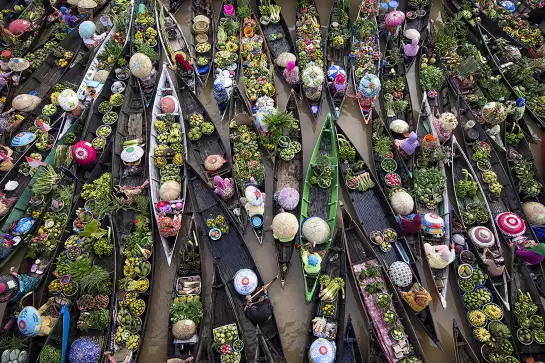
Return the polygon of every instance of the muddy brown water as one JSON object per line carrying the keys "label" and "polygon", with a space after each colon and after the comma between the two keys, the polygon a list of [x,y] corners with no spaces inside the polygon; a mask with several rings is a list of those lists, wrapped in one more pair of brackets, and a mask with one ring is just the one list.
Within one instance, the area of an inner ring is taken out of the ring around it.
{"label": "muddy brown water", "polygon": [[[301,362],[306,340],[310,305],[305,304],[303,281],[299,257],[294,252],[291,268],[284,289],[278,282],[273,285],[270,291],[286,357],[290,363]],[[151,309],[139,362],[152,363],[166,362],[168,318],[175,273],[179,253],[176,253],[171,266],[167,265],[165,256],[160,243],[156,243],[156,262]],[[448,363],[455,362],[454,347],[452,337],[452,320],[456,319],[464,331],[465,336],[470,338],[471,332],[464,316],[455,280],[454,271],[450,269],[447,299],[447,310],[443,309],[433,289],[433,282],[429,273],[418,266],[420,275],[425,279],[424,283],[434,298],[432,309],[443,345],[444,351],[439,350],[415,321],[413,321],[428,362],[432,363],[437,362]],[[356,104],[348,100],[343,108],[339,121],[347,132],[356,148],[371,165],[373,165],[371,151],[371,127],[362,125],[360,111]],[[253,233],[249,231],[246,235],[246,241],[265,281],[270,281],[278,272],[272,234],[266,233],[263,245],[259,245]],[[307,166],[324,117],[331,110],[324,99],[318,125],[314,123],[308,109],[304,103],[299,103],[303,135],[303,146],[305,171]],[[362,312],[354,294],[354,282],[349,280],[346,289],[346,315],[351,314],[363,355],[368,354],[365,350],[367,339]],[[211,79],[206,90],[199,89],[199,97],[218,126],[226,145],[229,145],[227,124],[219,125],[218,109],[211,94]],[[295,14],[296,2],[292,0],[275,0],[282,8],[282,13],[294,37]],[[183,28],[185,35],[189,38],[189,10],[190,0],[185,0],[175,17]],[[327,26],[333,0],[315,0],[319,9],[322,28]],[[290,90],[282,81],[276,73],[276,83],[278,94],[278,105],[281,110],[285,107]],[[208,296],[213,272],[211,255],[207,252],[205,243],[202,250],[206,252],[206,265],[203,273]],[[414,110],[420,110],[419,100],[414,78],[414,69],[409,72],[409,80]],[[351,7],[351,19],[355,20],[361,0],[349,0]],[[534,154],[539,166],[541,160],[540,153],[541,141],[534,146]],[[272,209],[269,197],[268,199],[266,227],[270,224],[272,217]],[[23,255],[22,250],[12,260],[11,266],[17,266]],[[433,0],[432,13],[434,17],[441,1]],[[223,2],[214,0],[216,17]],[[212,307],[207,300],[205,318],[212,309],[221,307]],[[271,195],[272,183],[266,184],[266,191]],[[265,172],[272,176],[270,164]],[[344,199],[342,193],[344,188],[340,188],[340,200]],[[3,313],[4,306],[0,306],[0,313]],[[10,267],[5,267],[3,273],[8,271]]]}

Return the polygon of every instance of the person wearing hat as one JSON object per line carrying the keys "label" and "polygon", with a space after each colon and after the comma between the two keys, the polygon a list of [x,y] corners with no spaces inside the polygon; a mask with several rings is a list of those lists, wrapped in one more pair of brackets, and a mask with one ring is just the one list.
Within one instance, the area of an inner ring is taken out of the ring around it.
{"label": "person wearing hat", "polygon": [[85,21],[80,24],[78,30],[80,35],[86,47],[91,50],[99,46],[104,38],[107,36],[107,33],[105,32],[99,35],[95,34],[96,29],[96,25],[91,21]]}
{"label": "person wearing hat", "polygon": [[[531,265],[537,265],[541,263],[545,258],[545,244],[541,243],[538,243],[533,240],[526,240],[516,246],[515,254],[523,259],[526,264]],[[512,242],[510,245],[512,247],[516,245]]]}
{"label": "person wearing hat", "polygon": [[442,269],[446,268],[449,264],[455,260],[456,253],[455,255],[454,243],[449,246],[445,245],[432,245],[428,243],[424,243],[424,248],[430,267],[436,269]]}
{"label": "person wearing hat", "polygon": [[303,248],[301,254],[303,264],[305,273],[311,275],[315,275],[319,274],[321,268],[321,264],[322,258],[317,252],[311,253],[306,249]]}
{"label": "person wearing hat", "polygon": [[70,27],[74,26],[78,19],[79,18],[74,15],[72,15],[68,9],[64,6],[60,6],[59,10],[62,15],[63,21]]}
{"label": "person wearing hat", "polygon": [[182,76],[186,76],[190,75],[193,71],[193,68],[190,62],[191,61],[186,60],[183,54],[179,53],[178,52],[175,56],[175,64],[176,70],[178,70]]}
{"label": "person wearing hat", "polygon": [[274,309],[268,295],[267,291],[270,286],[276,279],[276,278],[261,289],[263,291],[263,295],[259,297],[258,301],[253,301],[256,296],[259,292],[253,295],[246,295],[246,304],[244,307],[244,312],[246,317],[253,323],[257,325],[263,324],[269,321],[273,315]]}
{"label": "person wearing hat", "polygon": [[289,61],[286,67],[283,72],[283,75],[286,80],[290,85],[294,85],[300,82],[300,73],[299,68],[296,64],[295,61],[291,60],[292,61]]}

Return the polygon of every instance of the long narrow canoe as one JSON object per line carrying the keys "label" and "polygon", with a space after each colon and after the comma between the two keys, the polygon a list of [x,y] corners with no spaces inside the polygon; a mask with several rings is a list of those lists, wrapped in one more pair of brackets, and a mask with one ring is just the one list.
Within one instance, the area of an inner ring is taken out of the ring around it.
{"label": "long narrow canoe", "polygon": [[[348,315],[344,336],[344,343],[341,354],[341,361],[343,362],[364,363],[364,360],[353,325],[352,320],[350,313]],[[371,344],[368,344],[366,350],[364,351],[368,353],[368,362],[373,363],[377,363],[372,360],[372,353],[370,349]],[[376,336],[372,338],[376,340]]]}
{"label": "long narrow canoe", "polygon": [[[321,131],[313,151],[308,169],[306,175],[302,198],[300,220],[300,238],[301,250],[308,249],[312,252],[318,252],[322,251],[327,253],[331,244],[335,228],[335,221],[337,212],[338,192],[338,153],[336,135],[331,115],[327,114]],[[329,238],[320,245],[306,239],[303,235],[303,230],[306,220],[313,217],[316,217],[321,219],[329,225],[330,233]],[[302,262],[306,303],[310,302],[316,288],[320,273],[314,274],[306,274],[303,263]],[[326,170],[323,179],[325,183],[315,180],[321,177],[314,174],[315,166],[321,167]],[[332,171],[328,179],[327,175],[328,170]],[[317,183],[320,182],[321,186]]]}
{"label": "long narrow canoe", "polygon": [[456,363],[479,363],[480,361],[464,336],[456,320],[453,320],[453,338],[455,346],[455,353]]}
{"label": "long narrow canoe", "polygon": [[[177,75],[177,90],[180,100],[184,100],[180,103],[180,109],[183,116],[185,128],[190,136],[188,138],[190,161],[195,165],[199,166],[198,170],[209,183],[213,185],[216,176],[233,180],[234,173],[231,160],[219,133],[218,129],[219,123],[215,123],[200,100],[185,82],[178,72]],[[224,201],[232,212],[234,218],[238,221],[239,229],[245,230],[247,222],[242,212],[243,207],[240,202],[240,195],[238,187],[232,197]],[[198,139],[192,136],[192,132],[198,132],[202,129],[202,125],[196,125],[192,119],[202,117],[204,125],[205,122],[208,128],[211,124],[213,130],[207,134],[201,131]]]}
{"label": "long narrow canoe", "polygon": [[[345,82],[348,85],[350,76],[349,67],[349,54],[351,47],[351,36],[350,5],[348,0],[334,0],[329,19],[329,24],[326,32],[325,43],[325,61],[324,68],[327,78],[325,87],[326,89],[326,96],[333,112],[333,116],[335,120],[339,118],[342,108],[347,96],[347,90],[341,93],[334,92],[335,86],[335,79],[329,78],[328,70],[332,67],[339,67],[344,70]],[[340,47],[338,44],[336,38],[345,35],[344,42]]]}
{"label": "long narrow canoe", "polygon": [[[479,205],[484,212],[488,214],[488,220],[484,223],[474,225],[478,228],[481,227],[487,228],[482,230],[494,243],[487,249],[498,258],[503,258],[503,253],[495,224],[492,215],[490,207],[478,178],[466,155],[460,146],[453,135],[452,142],[452,155],[454,155],[452,163],[452,175],[454,187],[461,181],[476,181],[478,188],[475,197],[465,196],[459,196],[455,188],[457,214],[463,218],[462,212],[467,210],[468,205]],[[493,287],[503,305],[509,310],[510,306],[508,298],[509,284],[505,265],[496,266],[491,259],[488,259],[490,266],[487,266],[487,272],[490,276]],[[482,255],[483,249],[469,240],[468,243],[473,243],[478,250],[477,257],[484,264],[484,259]],[[466,230],[471,226],[463,223]]]}
{"label": "long narrow canoe", "polygon": [[[303,179],[303,154],[300,150],[290,161],[283,160],[280,156],[280,149],[278,152],[274,166],[273,195],[279,193],[286,188],[293,188],[300,194],[302,193]],[[275,237],[275,243],[279,273],[283,288],[291,265],[291,261],[296,242],[300,233],[297,233],[292,241],[281,241]],[[296,99],[295,91],[292,91],[288,100],[286,107],[286,111],[290,111],[295,119],[300,121],[299,110]],[[300,200],[294,210],[286,211],[275,199],[273,207],[273,215],[275,216],[282,212],[290,212],[298,218],[300,214],[301,203]],[[298,142],[302,147],[302,137],[300,123],[297,129],[292,127],[288,132],[291,142]]]}
{"label": "long narrow canoe", "polygon": [[[416,30],[420,35],[417,43],[421,46],[426,37],[429,35],[429,29],[428,25],[430,17],[431,1],[427,0],[421,1],[418,0],[414,1],[409,1],[406,8],[406,18],[403,27],[403,31],[400,35],[403,39],[402,45],[411,44],[412,39],[409,39],[406,35],[412,34]],[[417,57],[413,56],[414,57],[404,57],[404,64],[405,72],[408,72]],[[402,46],[401,53],[404,51]]]}
{"label": "long narrow canoe", "polygon": [[[383,271],[378,257],[366,236],[345,208],[341,206],[343,218],[343,233],[345,234],[346,246],[350,272],[358,292],[357,299],[362,310],[370,333],[371,345],[369,353],[369,363],[382,363],[391,362],[404,356],[413,356],[422,362],[426,363],[426,359],[418,337],[398,294],[389,277],[387,271]],[[388,327],[383,320],[383,315],[376,303],[376,299],[374,295],[379,293],[389,294],[392,298],[389,308],[398,318],[397,323],[403,327],[405,340],[412,349],[400,350],[396,341],[391,338]],[[381,291],[373,294],[367,292],[366,287],[371,282],[382,282]],[[379,272],[375,277],[363,278],[362,271],[377,268]],[[395,350],[400,351],[397,356]]]}
{"label": "long narrow canoe", "polygon": [[[215,21],[214,8],[212,0],[191,0],[190,11],[190,19],[192,25],[195,24],[194,21],[196,17],[207,17],[209,22],[208,24],[207,39],[208,44],[211,47],[206,51],[201,53],[199,44],[206,44],[206,42],[199,41],[199,40],[193,26],[192,36],[191,37],[192,45],[196,54],[197,60],[196,68],[197,74],[204,88],[206,86],[208,78],[210,75],[212,68],[211,64],[213,62],[215,50],[215,44],[212,43],[215,39]],[[201,57],[207,59],[207,64],[200,66],[198,61]]]}
{"label": "long narrow canoe", "polygon": [[[382,266],[388,270],[393,263],[405,263],[410,267],[412,274],[412,280],[422,286],[422,280],[415,265],[415,261],[407,240],[403,235],[401,228],[387,198],[371,170],[357,150],[356,149],[354,159],[347,162],[341,161],[340,166],[340,172],[347,187],[351,203],[355,212],[355,216],[365,234],[370,237],[373,232],[383,232],[387,229],[391,229],[397,233],[397,240],[390,245],[386,252],[378,244],[373,244],[372,248]],[[422,326],[432,341],[442,350],[442,346],[438,329],[432,315],[429,305],[424,310],[418,313],[409,308],[407,313],[413,315]],[[337,123],[339,139],[344,135],[346,146],[353,145]],[[408,291],[411,287],[395,287],[399,293]],[[358,183],[361,179],[362,188],[358,188]],[[352,171],[352,177],[349,173],[348,169]]]}
{"label": "long narrow canoe", "polygon": [[[191,198],[196,216],[197,229],[202,235],[201,241],[205,240],[210,252],[218,266],[221,277],[234,302],[235,312],[240,325],[240,330],[245,346],[243,351],[247,361],[252,361],[257,354],[259,342],[255,333],[255,326],[244,314],[243,308],[247,298],[236,291],[234,283],[234,276],[242,269],[250,269],[256,274],[259,286],[264,286],[264,282],[251,254],[230,213],[217,195],[211,190],[207,184],[188,163],[187,168],[188,181]],[[280,335],[274,315],[267,322],[259,326],[272,354],[276,360],[287,362],[284,356]],[[212,228],[223,229],[220,235]],[[214,225],[210,222],[214,218]]]}
{"label": "long narrow canoe", "polygon": [[[156,1],[155,12],[155,16],[159,31],[158,36],[161,43],[164,54],[170,67],[176,66],[175,55],[181,53],[187,61],[190,59],[192,53],[184,34],[179,24],[172,13],[167,10],[161,1]],[[191,72],[182,77],[179,72],[177,76],[181,76],[194,93],[196,89],[196,69],[194,65]]]}
{"label": "long narrow canoe", "polygon": [[[183,101],[179,99],[173,82],[167,69],[166,64],[163,64],[161,75],[158,82],[152,114],[150,139],[149,144],[148,164],[151,196],[150,197],[151,205],[156,221],[159,222],[159,218],[161,214],[157,204],[162,201],[160,195],[160,187],[166,182],[162,176],[162,172],[159,166],[163,165],[157,160],[162,160],[166,160],[166,165],[180,165],[173,163],[174,159],[167,158],[161,159],[164,154],[156,151],[160,145],[167,145],[172,148],[173,144],[182,146],[181,150],[183,161],[187,156],[187,147],[185,127],[182,116],[180,112],[170,113],[163,113],[161,106],[161,100],[166,97],[173,97],[176,103]],[[174,179],[179,183],[180,187],[177,202],[181,203],[181,208],[172,211],[173,215],[169,212],[168,216],[176,226],[180,226],[182,213],[186,203],[187,181],[185,174],[185,166],[180,166],[177,175]],[[169,230],[165,235],[160,237],[169,266],[172,260],[179,230],[175,233]],[[172,127],[172,124],[180,125],[179,130],[181,134],[174,143],[165,143],[164,139],[160,139],[160,132],[156,129],[157,121],[164,123],[171,131],[179,128],[176,126]],[[168,122],[171,118],[173,123]],[[160,147],[164,150],[164,146]],[[161,234],[161,228],[159,230]]]}
{"label": "long narrow canoe", "polygon": [[[197,237],[198,231],[196,230],[195,215],[193,215],[188,228],[185,230],[186,234],[184,241],[185,244],[181,250],[179,263],[174,281],[171,305],[179,303],[176,301],[185,299],[198,300],[204,306],[204,291],[203,270],[201,266],[204,264],[204,253],[203,248]],[[203,344],[201,341],[204,336],[201,323],[202,322],[196,321],[196,335],[186,340],[177,339],[173,336],[172,329],[174,323],[170,314],[169,324],[167,325],[168,333],[167,359],[179,358],[184,359],[191,357],[195,358],[198,352],[199,345]]]}
{"label": "long narrow canoe", "polygon": [[[452,232],[451,230],[450,205],[448,193],[445,160],[438,160],[423,154],[423,147],[415,153],[413,162],[414,164],[414,175],[415,201],[416,209],[419,214],[427,214],[430,218],[441,217],[444,223],[444,229],[441,235],[427,233],[421,230],[419,234],[420,243],[422,248],[426,242],[432,246],[441,245],[449,247],[451,243]],[[420,117],[416,129],[418,140],[424,140],[426,135],[432,135],[436,141],[434,143],[436,148],[441,148],[438,140],[438,136],[433,124],[433,114],[427,98],[424,98]],[[433,277],[435,288],[442,304],[445,310],[447,305],[446,297],[448,286],[449,268],[437,269],[431,267],[428,262],[427,265],[431,276]],[[428,191],[429,185],[419,185],[419,180],[425,180],[427,175],[435,175],[435,181],[432,188]]]}
{"label": "long narrow canoe", "polygon": [[[339,291],[339,295],[334,299],[323,300],[322,294],[325,284],[321,288],[316,290],[312,299],[312,306],[310,314],[306,345],[303,360],[304,363],[309,363],[314,350],[313,343],[318,339],[317,335],[327,335],[326,339],[336,346],[335,354],[336,361],[341,363],[341,358],[343,354],[341,347],[344,347],[345,301],[345,295]],[[345,236],[342,227],[342,219],[336,224],[338,224],[332,244],[328,252],[325,256],[321,271],[322,276],[328,276],[332,280],[336,278],[341,278],[346,286],[347,279],[346,246]],[[319,326],[325,320],[326,327],[322,332],[318,327],[315,331],[315,327]],[[328,324],[335,327],[334,333],[326,331]]]}

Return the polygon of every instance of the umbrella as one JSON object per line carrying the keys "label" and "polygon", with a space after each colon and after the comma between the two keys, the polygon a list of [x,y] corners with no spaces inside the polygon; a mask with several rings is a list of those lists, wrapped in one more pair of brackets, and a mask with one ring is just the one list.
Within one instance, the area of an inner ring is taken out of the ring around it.
{"label": "umbrella", "polygon": [[314,341],[311,345],[308,352],[308,357],[310,362],[317,363],[330,363],[334,362],[335,358],[335,354],[336,348],[333,342],[323,338],[319,338]]}
{"label": "umbrella", "polygon": [[22,132],[13,137],[13,138],[10,146],[14,147],[18,147],[25,146],[29,144],[33,141],[35,140],[36,136],[34,133],[28,132]]}
{"label": "umbrella", "polygon": [[58,100],[59,104],[64,111],[71,111],[75,109],[78,105],[79,104],[79,100],[76,93],[72,90],[70,89],[66,89],[61,92],[58,98]]}
{"label": "umbrella", "polygon": [[386,26],[395,27],[396,27],[402,24],[405,19],[405,15],[402,11],[398,10],[396,10],[387,14],[386,17],[385,22]]}
{"label": "umbrella", "polygon": [[311,217],[303,221],[302,228],[302,233],[305,239],[309,242],[315,245],[318,244],[323,244],[329,241],[331,236],[331,230],[328,224],[322,219],[318,217]]}
{"label": "umbrella", "polygon": [[78,164],[83,166],[91,164],[95,162],[96,158],[96,151],[92,145],[88,142],[84,141],[79,141],[73,146],[72,150],[72,154],[73,158]]}
{"label": "umbrella", "polygon": [[164,97],[163,97],[160,102],[161,106],[161,111],[164,113],[174,113],[178,111],[179,105],[178,100],[173,96],[169,95]]}
{"label": "umbrella", "polygon": [[31,24],[31,22],[25,19],[17,19],[10,23],[8,27],[9,31],[13,33],[15,35],[21,35],[26,32],[30,30]]}
{"label": "umbrella", "polygon": [[84,39],[88,39],[92,37],[96,30],[96,25],[91,21],[85,21],[80,24],[80,25],[78,30],[81,38]]}
{"label": "umbrella", "polygon": [[142,53],[135,53],[131,58],[129,63],[129,67],[131,72],[134,76],[138,78],[143,79],[150,75],[153,67],[153,65],[149,57]]}
{"label": "umbrella", "polygon": [[284,210],[291,211],[295,209],[299,203],[300,196],[299,192],[295,189],[290,187],[286,187],[279,191],[276,199],[278,203]]}
{"label": "umbrella", "polygon": [[0,275],[0,302],[6,302],[16,297],[19,292],[20,288],[20,282],[18,278],[11,274],[6,274],[4,275]]}
{"label": "umbrella", "polygon": [[333,65],[328,69],[327,74],[328,78],[332,81],[338,76],[336,75],[342,74],[345,76],[346,76],[346,72],[345,71],[342,67],[337,65]]}
{"label": "umbrella", "polygon": [[139,160],[144,154],[144,150],[139,146],[130,146],[128,147],[123,149],[122,153],[121,154],[121,159],[125,162],[133,163]]}
{"label": "umbrella", "polygon": [[359,91],[363,96],[371,98],[372,97],[376,97],[380,91],[381,85],[379,78],[376,75],[368,73],[368,74],[364,75],[360,81],[359,86]]}
{"label": "umbrella", "polygon": [[476,226],[478,227],[473,227],[468,231],[471,239],[477,246],[479,248],[488,248],[494,245],[495,239],[493,233],[487,228],[483,226]]}
{"label": "umbrella", "polygon": [[263,195],[260,190],[256,187],[252,185],[245,188],[245,196],[247,201],[251,204],[255,206],[259,206],[263,204]]}
{"label": "umbrella", "polygon": [[30,62],[23,58],[12,58],[8,63],[8,67],[13,71],[17,72],[21,72],[29,68]]}
{"label": "umbrella", "polygon": [[275,216],[273,220],[271,226],[272,231],[273,229],[274,238],[279,240],[281,242],[289,242],[293,240],[299,229],[299,224],[297,219],[292,213],[282,212]]}
{"label": "umbrella", "polygon": [[240,269],[235,275],[233,281],[236,290],[239,294],[243,295],[247,295],[253,293],[257,287],[258,283],[258,278],[254,271],[247,269]]}
{"label": "umbrella", "polygon": [[516,5],[511,1],[506,0],[500,2],[500,6],[504,8],[510,12],[512,13],[515,11],[516,7]]}
{"label": "umbrella", "polygon": [[522,235],[525,233],[526,229],[525,223],[521,217],[514,213],[510,212],[504,212],[497,215],[495,219],[499,229],[505,235],[511,237],[517,237]]}
{"label": "umbrella", "polygon": [[17,320],[17,324],[21,333],[26,336],[32,337],[37,335],[41,328],[41,318],[40,314],[37,309],[31,306],[26,306],[19,314]]}
{"label": "umbrella", "polygon": [[287,52],[283,52],[285,53],[281,53],[276,59],[276,64],[279,66],[284,68],[287,67],[288,63],[291,61],[296,61],[296,57],[294,54]]}
{"label": "umbrella", "polygon": [[404,36],[409,39],[411,40],[414,39],[420,39],[421,34],[420,33],[420,32],[415,29],[408,29],[404,31]]}
{"label": "umbrella", "polygon": [[27,94],[23,94],[15,97],[12,101],[12,107],[18,111],[26,112],[30,112],[34,110],[39,104],[41,102],[41,98]]}

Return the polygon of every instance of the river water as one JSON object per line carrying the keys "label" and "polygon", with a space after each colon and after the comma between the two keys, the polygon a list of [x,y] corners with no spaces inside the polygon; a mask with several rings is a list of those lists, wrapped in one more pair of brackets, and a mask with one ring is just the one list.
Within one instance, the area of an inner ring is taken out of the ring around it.
{"label": "river water", "polygon": [[[299,257],[294,253],[291,268],[284,289],[278,281],[269,289],[282,339],[285,355],[290,363],[301,362],[306,340],[310,306],[305,304],[303,281]],[[151,309],[143,347],[139,361],[143,363],[153,363],[166,362],[168,318],[168,310],[170,305],[178,254],[176,254],[170,267],[167,264],[161,245],[157,242],[155,276],[153,286]],[[447,310],[443,309],[437,298],[430,275],[418,267],[425,284],[435,300],[431,305],[444,349],[443,353],[437,348],[415,321],[413,322],[420,337],[420,342],[430,363],[437,362],[448,363],[455,362],[454,349],[452,338],[452,321],[456,318],[468,338],[471,333],[465,318],[458,312],[463,312],[453,270],[450,270],[449,289],[447,296]],[[362,125],[360,111],[356,104],[349,100],[343,108],[339,121],[348,133],[356,148],[372,166],[371,150],[371,127]],[[270,281],[277,273],[276,256],[271,233],[266,233],[263,245],[259,245],[253,233],[249,232],[246,236],[246,241],[265,281]],[[323,120],[330,108],[324,100],[318,125],[313,122],[309,111],[304,103],[300,105],[305,171]],[[355,283],[349,281],[346,288],[346,314],[351,314],[364,356],[368,353],[363,351],[367,338],[363,322],[363,316],[353,292]],[[292,0],[275,0],[282,8],[282,13],[294,37],[294,28],[296,13],[296,2]],[[199,97],[214,120],[219,120],[217,108],[210,91],[212,81],[205,91],[199,90]],[[186,0],[175,15],[188,38],[190,26],[189,10],[190,0]],[[327,26],[332,0],[316,0],[319,10],[322,27]],[[286,104],[289,90],[276,74],[279,107],[283,109]],[[211,255],[206,251],[206,264],[203,276],[209,293],[213,269]],[[420,110],[413,72],[411,70],[409,78],[414,110]],[[351,19],[355,20],[361,0],[349,0],[351,7]],[[226,145],[228,145],[228,132],[226,124],[221,125],[217,124]],[[268,226],[273,218],[269,198],[268,215],[265,225]],[[21,252],[12,261],[12,266],[16,266],[23,256]],[[221,1],[214,0],[216,15],[220,12]],[[266,187],[269,196],[271,195],[272,183],[268,183]],[[534,154],[540,162],[538,142]],[[433,8],[440,7],[440,1],[433,0]],[[212,307],[206,302],[207,315]],[[272,170],[268,166],[267,175],[272,175]],[[10,267],[6,267],[2,273],[6,273]],[[344,199],[341,192],[339,198]],[[0,306],[1,314],[4,306]],[[432,15],[437,12],[432,9]]]}

